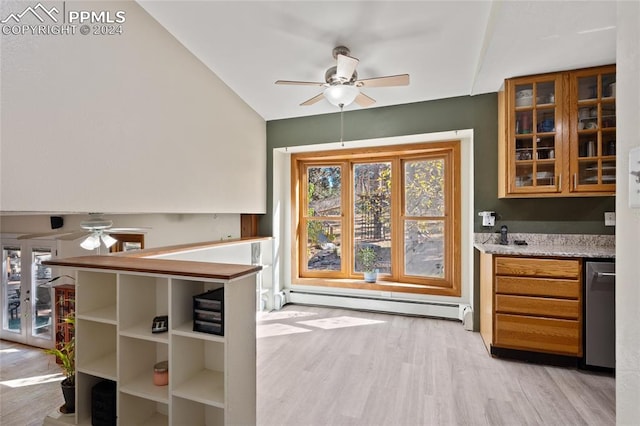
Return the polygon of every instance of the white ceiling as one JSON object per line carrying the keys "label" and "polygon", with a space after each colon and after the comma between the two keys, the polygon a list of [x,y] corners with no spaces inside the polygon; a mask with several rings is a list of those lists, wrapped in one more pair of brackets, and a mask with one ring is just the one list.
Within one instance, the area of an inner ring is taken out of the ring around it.
{"label": "white ceiling", "polygon": [[[411,84],[405,87],[369,88],[364,92],[377,100],[376,107],[498,91],[504,79],[509,77],[615,63],[616,3],[611,1],[278,1],[160,1],[137,0],[140,5],[266,120],[278,119],[336,112],[338,108],[323,100],[315,105],[302,107],[300,103],[320,93],[321,88],[310,86],[277,86],[273,83],[279,79],[323,82],[325,70],[335,64],[331,50],[338,45],[350,47],[352,55],[360,60],[357,70],[359,79],[406,73],[410,74]],[[344,110],[362,108],[353,103]]]}

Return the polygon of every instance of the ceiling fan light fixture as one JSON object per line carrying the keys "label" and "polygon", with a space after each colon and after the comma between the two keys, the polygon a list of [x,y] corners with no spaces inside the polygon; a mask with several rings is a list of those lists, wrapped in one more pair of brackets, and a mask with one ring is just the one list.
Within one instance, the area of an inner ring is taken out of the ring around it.
{"label": "ceiling fan light fixture", "polygon": [[87,237],[80,245],[83,249],[89,250],[93,250],[99,247],[100,245],[100,240],[98,236],[94,234],[93,234]]}
{"label": "ceiling fan light fixture", "polygon": [[102,241],[107,248],[109,248],[114,245],[117,241],[116,239],[107,234],[102,234],[101,237]]}
{"label": "ceiling fan light fixture", "polygon": [[342,106],[347,106],[354,102],[354,101],[360,92],[359,88],[353,85],[340,84],[338,85],[334,85],[327,87],[324,91],[324,95],[327,100],[332,104],[339,107]]}

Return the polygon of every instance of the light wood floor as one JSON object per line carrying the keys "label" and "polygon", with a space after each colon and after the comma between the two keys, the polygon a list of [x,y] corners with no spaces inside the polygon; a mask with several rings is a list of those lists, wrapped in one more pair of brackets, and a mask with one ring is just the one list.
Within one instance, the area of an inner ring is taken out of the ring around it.
{"label": "light wood floor", "polygon": [[46,355],[42,350],[6,341],[0,340],[0,426],[40,426],[46,416],[61,406],[64,402],[60,386],[62,376],[53,356]]}
{"label": "light wood floor", "polygon": [[[258,334],[266,337],[258,338],[258,424],[263,425],[597,425],[615,425],[615,381],[613,377],[571,369],[552,367],[495,359],[489,356],[478,333],[465,331],[459,322],[332,309],[288,305],[281,311],[263,316],[258,326]],[[376,323],[357,325],[358,320],[380,321]],[[324,328],[343,324],[343,328]],[[304,321],[323,320],[316,323]]]}
{"label": "light wood floor", "polygon": [[[491,358],[487,353],[478,333],[466,332],[459,322],[287,304],[282,311],[261,315],[258,324],[258,425],[439,425],[615,425],[615,379],[609,376],[571,369],[543,366]],[[63,403],[58,381],[19,387],[8,387],[6,381],[58,373],[58,369],[49,356],[36,349],[0,340],[0,425],[5,426],[40,425],[44,417]]]}

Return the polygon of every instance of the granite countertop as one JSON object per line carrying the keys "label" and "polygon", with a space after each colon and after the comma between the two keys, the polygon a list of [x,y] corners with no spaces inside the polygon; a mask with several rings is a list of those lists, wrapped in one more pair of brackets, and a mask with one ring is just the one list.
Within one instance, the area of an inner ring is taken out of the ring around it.
{"label": "granite countertop", "polygon": [[[615,237],[611,235],[584,235],[562,234],[510,234],[508,245],[496,244],[499,237],[488,234],[476,234],[474,247],[485,253],[501,255],[526,256],[542,256],[588,258],[615,258]],[[528,245],[514,245],[513,240],[525,240]]]}

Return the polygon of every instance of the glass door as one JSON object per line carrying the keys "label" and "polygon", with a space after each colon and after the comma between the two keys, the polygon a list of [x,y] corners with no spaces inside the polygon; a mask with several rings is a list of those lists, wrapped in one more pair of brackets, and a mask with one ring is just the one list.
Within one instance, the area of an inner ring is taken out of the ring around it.
{"label": "glass door", "polygon": [[55,251],[55,242],[31,241],[16,241],[3,241],[2,248],[3,257],[2,264],[2,326],[0,338],[38,347],[53,347],[53,310],[52,306],[53,294],[51,268],[42,263],[50,259]]}
{"label": "glass door", "polygon": [[560,79],[557,74],[542,77],[519,79],[511,82],[508,91],[510,98],[508,102],[512,105],[509,132],[510,145],[509,160],[511,174],[510,193],[538,193],[561,192],[561,178],[560,174],[562,149],[561,150],[562,118],[561,103],[557,100],[562,99]]}
{"label": "glass door", "polygon": [[576,119],[572,126],[572,160],[571,164],[572,176],[572,191],[576,192],[585,191],[592,191],[615,192],[616,174],[616,80],[615,67],[605,67],[596,72],[588,71],[574,72],[572,83],[572,101]]}

